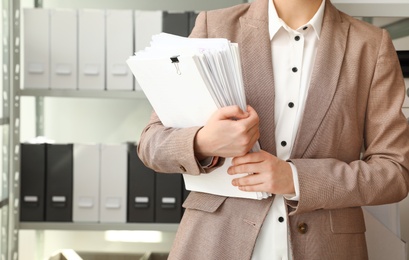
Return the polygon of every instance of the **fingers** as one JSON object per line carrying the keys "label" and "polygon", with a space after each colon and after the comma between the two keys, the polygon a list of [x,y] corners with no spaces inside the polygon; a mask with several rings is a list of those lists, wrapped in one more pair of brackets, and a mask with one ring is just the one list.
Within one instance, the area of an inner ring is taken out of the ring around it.
{"label": "fingers", "polygon": [[215,114],[216,119],[220,120],[231,119],[243,119],[248,117],[249,116],[249,112],[241,110],[238,106],[226,106],[228,107],[223,107],[218,110],[218,113]]}
{"label": "fingers", "polygon": [[229,168],[227,172],[231,175],[250,173],[250,174],[243,177],[239,177],[232,180],[232,185],[237,187],[241,190],[246,191],[263,191],[275,194],[290,194],[294,193],[294,185],[291,167],[287,162],[279,159],[275,156],[270,154],[262,150],[259,152],[253,152],[240,157],[236,157],[232,160],[232,164]]}
{"label": "fingers", "polygon": [[[233,173],[242,173],[242,169],[248,172],[248,170],[252,170],[252,169],[251,168],[247,168],[246,166],[250,167],[251,164],[259,163],[265,160],[264,155],[265,151],[262,150],[258,152],[249,153],[243,156],[238,157],[234,157],[232,160],[232,166],[228,169]],[[256,172],[256,170],[250,171],[251,172]]]}
{"label": "fingers", "polygon": [[196,133],[194,146],[195,154],[199,158],[212,156],[229,157],[242,156],[249,152],[260,137],[259,126],[259,118],[256,112],[252,107],[248,106],[246,111],[241,110],[238,106],[229,106],[218,109],[209,119],[206,124]]}
{"label": "fingers", "polygon": [[263,182],[263,177],[260,176],[260,174],[254,173],[253,174],[249,174],[249,175],[244,177],[233,179],[232,182],[233,186],[239,186],[237,187],[246,186],[250,186],[262,184],[264,181]]}
{"label": "fingers", "polygon": [[233,186],[235,186],[239,189],[243,191],[248,191],[248,192],[252,191],[256,191],[256,192],[268,190],[268,188],[265,181],[261,178],[259,174],[251,174],[249,175],[241,178],[235,179],[232,181]]}
{"label": "fingers", "polygon": [[236,105],[231,105],[233,106],[228,106],[220,108],[216,114],[216,118],[220,120],[227,119],[235,119],[239,120],[240,119],[244,119],[249,117],[254,118],[258,118],[258,115],[256,111],[249,104],[247,107],[247,111],[243,111],[240,107]]}

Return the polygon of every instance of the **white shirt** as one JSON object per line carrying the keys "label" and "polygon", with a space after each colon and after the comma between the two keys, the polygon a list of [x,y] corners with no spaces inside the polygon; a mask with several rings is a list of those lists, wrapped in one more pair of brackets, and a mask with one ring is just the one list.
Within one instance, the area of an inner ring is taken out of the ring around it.
{"label": "white shirt", "polygon": [[[307,96],[313,67],[319,40],[325,7],[325,0],[323,0],[321,5],[312,19],[306,24],[294,30],[285,24],[278,16],[272,0],[269,0],[269,30],[271,43],[275,93],[275,123],[276,127],[275,138],[277,145],[277,157],[284,160],[289,159],[293,146],[296,134],[302,117]],[[292,259],[291,250],[289,242],[287,213],[283,195],[276,195],[272,205],[267,215],[257,239],[253,253],[252,260],[273,260]],[[294,184],[296,192],[295,197],[285,195],[285,199],[298,200],[299,194],[298,172],[294,165],[290,163],[293,172]]]}

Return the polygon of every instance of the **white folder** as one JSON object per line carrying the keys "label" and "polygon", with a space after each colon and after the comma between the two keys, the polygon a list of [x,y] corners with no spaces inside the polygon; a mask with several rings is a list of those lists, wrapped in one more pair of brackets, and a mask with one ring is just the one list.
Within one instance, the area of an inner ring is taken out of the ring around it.
{"label": "white folder", "polygon": [[77,22],[78,24],[77,11],[72,9],[51,9],[51,26],[50,30],[51,44],[51,74],[50,85],[51,89],[77,89],[77,75],[78,39]]}
{"label": "white folder", "polygon": [[[161,33],[163,30],[162,22],[163,23],[163,11],[149,11],[135,10],[134,15],[135,27],[134,25],[135,33],[135,48],[134,46],[135,51],[139,51],[144,49],[145,47],[149,46],[151,39],[153,35]],[[142,90],[138,82],[136,80],[134,85],[135,90],[141,91]]]}
{"label": "white folder", "polygon": [[49,79],[50,73],[50,29],[50,17],[48,9],[34,8],[28,8],[23,10],[24,27],[23,28],[23,51],[24,55],[23,57],[24,69],[23,88],[28,89],[48,89],[50,85]]}
{"label": "white folder", "polygon": [[80,89],[105,90],[105,10],[97,10],[83,9],[79,11],[78,19],[79,17],[79,71],[78,88]]}
{"label": "white folder", "polygon": [[405,83],[406,87],[405,92],[405,100],[403,106],[403,107],[408,108],[409,108],[409,78],[405,78]]}
{"label": "white folder", "polygon": [[101,187],[100,200],[100,222],[105,223],[126,223],[127,193],[127,144],[101,144],[101,158],[100,183]]}
{"label": "white folder", "polygon": [[[135,56],[129,58],[127,62],[145,94],[164,126],[180,128],[199,126],[203,126],[214,112],[220,107],[234,104],[239,105],[242,109],[246,109],[244,91],[242,84],[240,65],[237,46],[224,39],[191,39],[165,34],[155,36],[150,48],[143,51],[137,52]],[[231,164],[231,158],[226,158],[224,165],[207,174],[196,176],[187,174],[183,174],[186,189],[226,196],[259,199],[269,197],[265,192],[243,192],[231,184],[231,180],[248,174],[232,176],[227,174],[227,169]],[[215,65],[212,71],[209,66]],[[214,73],[217,69],[221,73]],[[209,63],[205,62],[209,58]]]}
{"label": "white folder", "polygon": [[146,11],[136,10],[134,14],[135,19],[135,51],[139,51],[144,49],[144,48],[149,46],[153,35],[158,34],[162,32],[162,11]]}
{"label": "white folder", "polygon": [[133,36],[134,32],[133,27],[133,10],[107,10],[106,17],[106,46],[107,64],[106,68],[107,78],[107,90],[133,90],[133,82],[134,78],[127,65],[126,60],[133,52]]}
{"label": "white folder", "polygon": [[100,144],[82,144],[76,143],[74,146],[73,175],[73,222],[99,222],[99,211],[100,177]]}
{"label": "white folder", "polygon": [[407,108],[402,108],[402,110],[405,115],[408,119],[409,121],[409,107]]}

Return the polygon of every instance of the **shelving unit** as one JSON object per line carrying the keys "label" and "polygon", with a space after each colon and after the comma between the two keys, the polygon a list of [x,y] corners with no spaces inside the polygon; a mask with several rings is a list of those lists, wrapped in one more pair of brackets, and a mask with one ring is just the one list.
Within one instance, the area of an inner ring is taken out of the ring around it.
{"label": "shelving unit", "polygon": [[[21,124],[20,117],[21,97],[34,97],[36,101],[36,111],[38,122],[36,126],[38,136],[43,133],[42,119],[44,98],[50,97],[55,98],[85,98],[108,99],[146,99],[142,91],[113,91],[45,90],[20,89],[20,21],[21,17],[20,0],[8,0],[3,2],[3,12],[8,16],[3,18],[3,32],[8,32],[5,42],[9,45],[3,47],[3,67],[9,68],[3,79],[3,116],[0,120],[0,124],[3,128],[3,174],[3,183],[7,184],[2,190],[3,195],[0,200],[1,217],[0,222],[2,231],[6,230],[7,236],[1,236],[0,258],[18,260],[18,230],[34,230],[39,233],[39,238],[44,236],[40,234],[45,230],[64,230],[93,231],[116,230],[156,230],[168,232],[173,232],[177,231],[178,224],[147,223],[127,223],[119,224],[97,223],[87,223],[19,222],[19,183],[20,171],[19,158],[20,128]],[[383,1],[386,3],[365,3],[365,1],[352,1],[333,0],[332,2],[341,10],[351,15],[371,17],[375,16],[392,17],[407,17],[409,13],[409,4],[402,1]],[[133,8],[140,5],[145,9],[149,2],[143,1],[124,0],[115,2],[111,0],[95,1],[74,0],[65,2],[63,7],[72,8],[79,6],[86,8],[98,8],[102,6],[106,8],[113,8],[119,5],[123,8]],[[205,6],[201,9],[210,9],[219,8],[223,5],[232,5],[241,1],[231,0],[227,2],[213,0],[209,3],[203,2]],[[174,1],[167,1],[163,7],[157,6],[162,9],[181,8],[180,4],[173,5]],[[47,7],[58,7],[59,1],[48,1]],[[35,0],[35,7],[45,6],[42,0]],[[191,11],[191,6],[182,6],[189,9],[184,11]]]}
{"label": "shelving unit", "polygon": [[[19,177],[20,172],[19,157],[20,156],[19,147],[21,137],[20,129],[21,125],[20,116],[21,102],[23,98],[32,97],[35,99],[35,107],[36,135],[44,135],[44,104],[47,98],[80,99],[112,99],[135,100],[146,100],[145,96],[142,91],[127,91],[111,90],[107,91],[97,90],[60,90],[54,89],[50,90],[38,89],[20,89],[20,39],[16,36],[20,34],[20,1],[18,0],[13,9],[16,16],[13,25],[13,35],[17,35],[9,42],[13,43],[13,75],[13,88],[14,92],[10,94],[10,99],[13,105],[10,123],[14,128],[9,130],[12,135],[11,139],[12,147],[12,152],[10,156],[11,182],[13,207],[11,216],[13,219],[12,224],[14,228],[10,235],[13,242],[9,250],[14,259],[18,259],[18,230],[35,230],[36,242],[37,246],[42,247],[46,236],[44,231],[95,231],[118,230],[150,230],[175,233],[179,224],[151,223],[76,223],[70,222],[66,223],[60,222],[19,222]],[[147,8],[145,2],[141,3],[133,1],[121,1],[117,2],[109,0],[103,2],[91,0],[75,2],[76,1],[67,1],[63,3],[56,1],[51,1],[34,0],[34,6],[38,8],[52,8],[56,7],[67,8],[120,8],[144,10],[166,10],[170,9],[165,6],[161,7],[160,4],[151,4],[151,8]],[[211,0],[204,4],[209,10],[248,1],[234,0],[230,0],[225,2],[221,2],[217,0]],[[175,0],[173,1],[165,1],[165,5],[172,5],[177,11],[191,11],[192,8],[183,4],[184,0]],[[37,254],[37,258],[42,260],[45,256],[41,248]],[[139,8],[140,3],[146,7]],[[206,8],[196,7],[200,10]],[[190,1],[188,5],[193,5]],[[181,6],[189,10],[184,10]],[[152,6],[159,5],[157,8]]]}

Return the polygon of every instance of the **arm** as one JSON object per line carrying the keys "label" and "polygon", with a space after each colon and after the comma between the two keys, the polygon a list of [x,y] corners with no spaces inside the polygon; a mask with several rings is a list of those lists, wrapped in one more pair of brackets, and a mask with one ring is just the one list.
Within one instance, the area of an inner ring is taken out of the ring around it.
{"label": "arm", "polygon": [[409,127],[401,111],[404,94],[404,84],[401,71],[395,50],[390,39],[383,30],[382,40],[369,92],[366,110],[363,135],[365,150],[361,160],[346,162],[333,158],[295,159],[291,160],[297,168],[299,174],[300,194],[300,199],[298,203],[288,202],[297,209],[291,214],[301,213],[323,208],[330,209],[369,205],[374,205],[397,202],[401,200],[407,196],[409,187]]}
{"label": "arm", "polygon": [[149,167],[160,172],[185,173],[198,174],[206,171],[198,162],[205,158],[214,156],[221,157],[230,157],[246,154],[253,147],[259,136],[258,121],[258,115],[251,107],[245,112],[236,106],[222,107],[214,113],[203,127],[195,127],[182,129],[178,128],[171,128],[163,126],[156,114],[153,113],[149,123],[143,131],[138,148],[138,154],[142,161]]}

